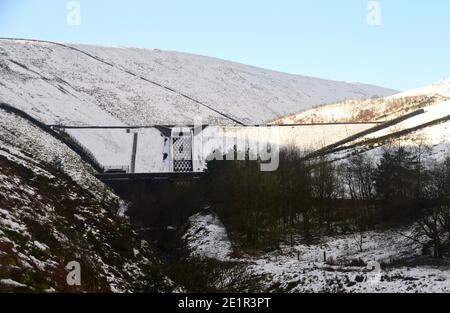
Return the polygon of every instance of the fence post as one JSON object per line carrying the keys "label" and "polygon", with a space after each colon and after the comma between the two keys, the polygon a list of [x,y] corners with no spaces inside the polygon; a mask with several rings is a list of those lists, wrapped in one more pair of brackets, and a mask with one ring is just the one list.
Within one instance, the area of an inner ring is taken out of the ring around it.
{"label": "fence post", "polygon": [[136,158],[137,150],[138,133],[136,131],[133,135],[133,142],[132,153],[131,160],[130,173],[135,173]]}

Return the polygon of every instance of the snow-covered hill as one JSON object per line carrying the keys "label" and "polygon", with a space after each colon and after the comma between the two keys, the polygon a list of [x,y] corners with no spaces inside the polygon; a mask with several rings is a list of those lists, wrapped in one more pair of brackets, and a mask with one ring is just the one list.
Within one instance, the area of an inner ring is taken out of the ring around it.
{"label": "snow-covered hill", "polygon": [[399,118],[404,120],[385,127],[376,126],[373,131],[369,129],[363,134],[350,137],[346,140],[331,145],[314,154],[323,155],[323,151],[333,159],[343,159],[356,153],[371,151],[372,155],[376,151],[380,151],[387,145],[394,143],[406,146],[411,146],[420,144],[429,146],[436,158],[442,158],[450,155],[450,78],[426,87],[403,92],[392,96],[382,98],[356,101],[348,101],[327,105],[322,105],[298,114],[275,120],[273,124],[312,123],[328,123],[389,122]]}
{"label": "snow-covered hill", "polygon": [[416,149],[420,146],[425,146],[428,148],[427,157],[441,162],[450,156],[450,115],[448,111],[445,115],[435,119],[434,114],[439,114],[439,109],[444,106],[449,110],[450,102],[449,101],[438,104],[425,113],[388,128],[375,132],[338,146],[330,153],[324,153],[332,160],[344,160],[356,154],[365,154],[372,158],[376,162],[381,156],[386,148],[400,146]]}
{"label": "snow-covered hill", "polygon": [[313,123],[346,122],[354,122],[383,121],[395,118],[421,108],[425,108],[430,105],[450,99],[450,77],[449,79],[438,82],[430,86],[407,91],[387,97],[359,101],[355,100],[346,101],[333,104],[323,105],[292,115],[272,121],[273,124]]}
{"label": "snow-covered hill", "polygon": [[167,51],[113,47],[102,47],[82,45],[70,45],[36,41],[0,39],[0,100],[23,110],[44,122],[52,124],[58,123],[84,125],[107,125],[192,124],[194,117],[201,116],[206,123],[227,125],[240,123],[257,124],[309,108],[314,105],[346,100],[392,95],[395,91],[373,86],[332,81],[276,72],[207,57]]}

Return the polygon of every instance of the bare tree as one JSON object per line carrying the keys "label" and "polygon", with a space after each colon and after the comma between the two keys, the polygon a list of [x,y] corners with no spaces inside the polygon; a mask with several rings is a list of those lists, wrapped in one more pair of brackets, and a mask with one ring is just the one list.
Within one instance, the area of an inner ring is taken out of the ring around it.
{"label": "bare tree", "polygon": [[342,168],[342,175],[351,200],[353,227],[355,230],[355,241],[357,244],[358,248],[362,253],[364,242],[364,235],[369,227],[369,211],[370,203],[373,198],[374,193],[373,180],[374,172],[373,161],[367,157],[361,154],[359,154],[349,159]]}

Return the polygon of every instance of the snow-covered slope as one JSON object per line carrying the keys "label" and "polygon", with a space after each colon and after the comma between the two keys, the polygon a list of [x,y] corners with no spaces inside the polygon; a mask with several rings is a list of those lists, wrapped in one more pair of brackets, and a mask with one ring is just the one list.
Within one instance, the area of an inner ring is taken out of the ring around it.
{"label": "snow-covered slope", "polygon": [[174,52],[156,50],[59,44],[35,41],[0,39],[0,100],[23,110],[46,123],[56,123],[94,125],[192,124],[194,117],[201,116],[204,122],[212,124],[235,124],[240,121],[246,124],[260,123],[323,103],[390,95],[395,94],[393,90],[367,85],[338,82],[276,72],[207,57]]}
{"label": "snow-covered slope", "polygon": [[319,151],[313,155],[327,154],[334,159],[344,159],[352,154],[370,151],[375,154],[385,146],[394,143],[406,146],[413,146],[419,144],[430,146],[437,159],[448,156],[450,152],[450,78],[426,87],[404,92],[399,94],[383,98],[358,101],[348,101],[329,105],[325,105],[311,109],[299,114],[286,117],[272,122],[276,124],[307,123],[340,123],[378,121],[392,121],[399,117],[404,120],[393,124],[386,123],[387,127],[373,131],[369,129],[367,133],[355,137],[351,137],[342,142],[337,142]]}
{"label": "snow-covered slope", "polygon": [[221,260],[229,260],[233,252],[232,246],[224,226],[217,215],[207,209],[190,217],[188,223],[189,225],[185,233],[182,238],[185,242],[192,255],[201,258],[211,258]]}
{"label": "snow-covered slope", "polygon": [[424,87],[410,90],[397,94],[392,96],[392,98],[398,98],[408,96],[418,96],[423,95],[436,96],[446,98],[450,98],[450,78],[449,78],[442,80],[435,83],[429,86]]}
{"label": "snow-covered slope", "polygon": [[355,139],[341,144],[326,148],[318,153],[328,155],[329,159],[340,160],[344,160],[353,155],[362,153],[370,156],[376,159],[380,157],[386,147],[393,146],[417,147],[420,145],[426,145],[430,150],[427,154],[432,158],[438,161],[441,161],[450,156],[450,100],[429,105],[424,108],[424,113],[413,116],[401,122],[391,126],[359,137]]}
{"label": "snow-covered slope", "polygon": [[[0,293],[13,291],[42,292],[64,291],[99,292],[152,290],[152,284],[158,283],[171,289],[171,283],[157,270],[158,262],[148,244],[144,245],[125,218],[117,215],[124,207],[120,199],[94,177],[95,171],[61,142],[16,115],[0,110]],[[66,266],[70,261],[78,261],[81,266],[81,287],[71,287],[66,282],[67,271]],[[153,282],[146,280],[146,275],[153,270],[156,275]]]}
{"label": "snow-covered slope", "polygon": [[450,99],[450,77],[449,79],[441,81],[429,86],[404,92],[388,97],[358,101],[346,101],[328,105],[324,105],[293,115],[278,119],[272,123],[276,124],[309,123],[344,122],[354,122],[383,121],[398,117],[412,111],[429,106],[429,105]]}

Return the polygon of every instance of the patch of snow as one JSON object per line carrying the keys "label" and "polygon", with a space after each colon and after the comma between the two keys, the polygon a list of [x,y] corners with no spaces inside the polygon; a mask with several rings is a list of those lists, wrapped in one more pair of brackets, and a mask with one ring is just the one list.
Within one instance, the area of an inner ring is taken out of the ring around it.
{"label": "patch of snow", "polygon": [[208,258],[220,260],[222,261],[229,260],[233,250],[224,226],[215,214],[208,212],[202,212],[189,217],[189,226],[182,238],[186,241],[187,245],[193,256],[204,258]]}
{"label": "patch of snow", "polygon": [[27,287],[26,285],[22,284],[11,279],[0,279],[0,286],[13,287],[15,288],[20,287]]}
{"label": "patch of snow", "polygon": [[33,244],[39,249],[43,251],[49,250],[49,247],[45,244],[41,243],[38,241],[34,241]]}

